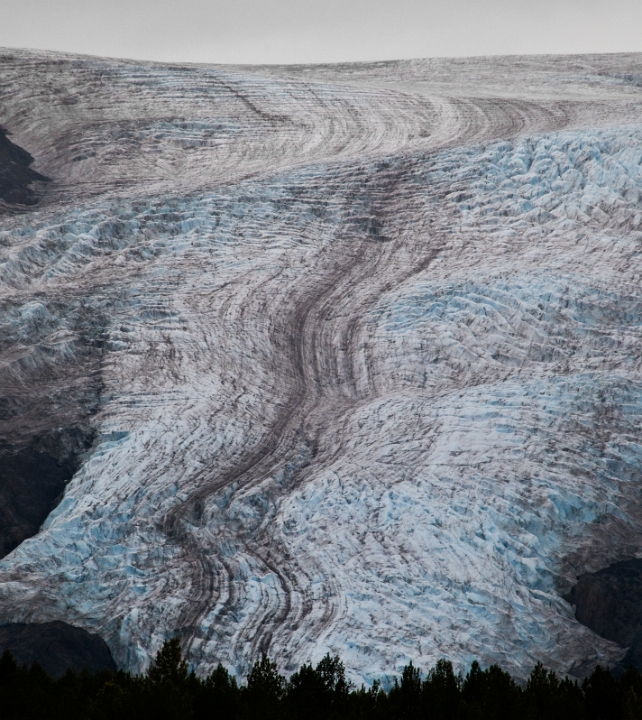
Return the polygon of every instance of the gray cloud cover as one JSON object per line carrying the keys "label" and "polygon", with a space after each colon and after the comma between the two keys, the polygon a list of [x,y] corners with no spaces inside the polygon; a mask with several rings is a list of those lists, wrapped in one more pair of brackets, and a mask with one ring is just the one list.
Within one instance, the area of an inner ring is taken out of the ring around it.
{"label": "gray cloud cover", "polygon": [[0,5],[0,46],[42,48],[111,56],[176,61],[238,63],[330,62],[421,57],[505,54],[642,51],[642,2],[636,0],[438,0],[160,0],[1,0]]}

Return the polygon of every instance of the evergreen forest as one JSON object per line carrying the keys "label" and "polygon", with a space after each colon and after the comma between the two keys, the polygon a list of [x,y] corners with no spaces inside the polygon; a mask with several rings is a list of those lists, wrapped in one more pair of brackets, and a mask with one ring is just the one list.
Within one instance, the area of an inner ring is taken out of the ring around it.
{"label": "evergreen forest", "polygon": [[519,683],[496,665],[483,670],[476,661],[465,676],[455,674],[451,662],[442,659],[424,676],[411,663],[404,668],[402,675],[386,692],[378,681],[370,687],[355,687],[345,679],[345,669],[339,657],[325,656],[316,666],[305,665],[286,679],[272,660],[264,655],[252,668],[242,685],[220,664],[208,677],[200,677],[190,670],[176,638],[165,642],[146,674],[135,676],[126,672],[69,672],[57,679],[49,677],[38,663],[28,668],[18,666],[8,650],[0,660],[0,719],[8,720],[392,720],[642,720],[642,677],[633,666],[618,677],[598,666],[582,683],[559,676],[537,664],[526,683]]}

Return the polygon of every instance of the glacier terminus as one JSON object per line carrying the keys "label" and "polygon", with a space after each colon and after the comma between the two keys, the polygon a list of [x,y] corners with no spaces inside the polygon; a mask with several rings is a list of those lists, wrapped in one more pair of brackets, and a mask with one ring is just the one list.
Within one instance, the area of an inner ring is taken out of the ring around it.
{"label": "glacier terminus", "polygon": [[0,51],[0,161],[0,354],[0,623],[68,623],[102,636],[119,667],[142,673],[165,639],[178,634],[190,664],[208,673],[220,662],[240,677],[263,651],[287,670],[336,652],[355,683],[368,683],[411,662],[425,669],[444,656],[462,671],[475,659],[525,677],[536,663],[578,676],[597,664],[617,664],[627,648],[577,621],[570,594],[580,577],[642,554],[642,55],[505,57],[308,66],[170,65],[8,49]]}

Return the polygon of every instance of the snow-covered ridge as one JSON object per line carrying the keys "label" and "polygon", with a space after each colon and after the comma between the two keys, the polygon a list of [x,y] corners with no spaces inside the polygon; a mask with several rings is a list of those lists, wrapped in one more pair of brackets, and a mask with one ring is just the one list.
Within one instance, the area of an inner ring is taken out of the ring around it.
{"label": "snow-covered ridge", "polygon": [[0,373],[13,410],[0,419],[6,436],[25,438],[42,427],[89,423],[97,440],[41,531],[0,562],[0,621],[65,620],[102,634],[120,664],[140,671],[168,633],[180,632],[191,660],[205,671],[220,660],[241,674],[259,651],[267,650],[287,668],[332,652],[341,654],[353,678],[367,680],[412,661],[424,668],[446,655],[462,667],[475,657],[523,674],[538,660],[558,670],[617,660],[624,651],[580,625],[563,597],[579,575],[625,557],[642,556],[640,503],[642,394],[640,260],[642,130],[638,56],[437,61],[326,68],[189,68],[15,52],[3,56],[0,123],[36,158],[35,168],[53,180],[38,209],[0,217]]}

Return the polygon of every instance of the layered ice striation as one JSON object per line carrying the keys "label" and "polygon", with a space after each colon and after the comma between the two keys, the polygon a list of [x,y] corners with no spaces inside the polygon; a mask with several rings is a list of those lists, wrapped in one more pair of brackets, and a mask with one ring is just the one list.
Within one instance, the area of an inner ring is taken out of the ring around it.
{"label": "layered ice striation", "polygon": [[[462,669],[475,658],[525,676],[537,660],[559,671],[580,674],[595,663],[616,663],[626,650],[580,624],[565,598],[578,576],[642,554],[641,340],[642,126],[631,121],[640,104],[639,87],[623,80],[642,63],[637,56],[525,60],[520,81],[497,88],[503,59],[321,68],[193,69],[23,53],[4,63],[12,94],[5,99],[16,135],[53,183],[38,207],[5,216],[0,233],[0,368],[7,408],[0,419],[4,439],[17,449],[55,428],[80,428],[94,440],[41,530],[0,561],[0,619],[4,622],[68,622],[104,636],[118,665],[141,672],[166,637],[179,633],[191,662],[205,673],[220,661],[240,675],[265,650],[287,670],[331,652],[341,654],[354,681],[368,681],[399,670],[410,660],[424,669],[445,655]],[[67,77],[63,98],[28,95],[26,78],[46,75],[48,62],[53,79]],[[119,91],[105,126],[95,125],[106,79]],[[31,119],[17,113],[16,102],[31,103]],[[39,115],[54,118],[46,128],[32,118]]]}

